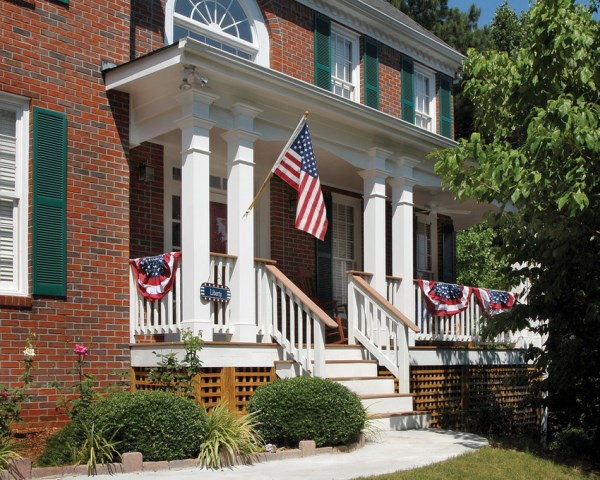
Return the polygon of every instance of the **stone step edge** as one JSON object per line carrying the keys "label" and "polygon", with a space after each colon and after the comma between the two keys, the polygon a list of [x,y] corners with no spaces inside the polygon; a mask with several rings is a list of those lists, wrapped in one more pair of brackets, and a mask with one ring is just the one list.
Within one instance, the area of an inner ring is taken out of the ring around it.
{"label": "stone step edge", "polygon": [[381,398],[404,398],[413,397],[416,395],[414,394],[399,394],[393,393],[387,394],[383,393],[385,394],[358,394],[358,396],[361,400],[365,400]]}
{"label": "stone step edge", "polygon": [[432,413],[428,411],[405,411],[403,412],[392,412],[374,413],[368,415],[368,419],[375,419],[395,417],[408,416],[426,416]]}

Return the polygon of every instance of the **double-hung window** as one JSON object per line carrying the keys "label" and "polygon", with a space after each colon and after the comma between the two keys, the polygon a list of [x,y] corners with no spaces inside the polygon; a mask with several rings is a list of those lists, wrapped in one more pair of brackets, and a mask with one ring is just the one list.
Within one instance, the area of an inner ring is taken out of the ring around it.
{"label": "double-hung window", "polygon": [[0,293],[26,295],[27,291],[27,226],[28,130],[29,121],[28,110],[28,102],[22,98],[0,94]]}
{"label": "double-hung window", "polygon": [[332,90],[335,94],[351,100],[356,100],[358,90],[357,86],[358,72],[358,39],[354,37],[348,32],[333,24],[331,34],[332,68],[331,76],[332,78]]}
{"label": "double-hung window", "polygon": [[331,22],[327,18],[316,17],[315,22],[315,84],[340,96],[355,101],[360,101],[360,59],[359,36],[351,31]]}
{"label": "double-hung window", "polygon": [[[409,57],[403,57],[401,67],[401,91],[402,119],[425,130],[436,133],[451,139],[453,135],[453,119],[452,78],[442,74],[437,74],[438,84],[436,84],[436,73],[417,64]],[[436,101],[439,97],[439,110],[437,106]]]}
{"label": "double-hung window", "polygon": [[415,69],[415,125],[429,131],[433,131],[435,127],[435,77],[431,74],[419,69]]}

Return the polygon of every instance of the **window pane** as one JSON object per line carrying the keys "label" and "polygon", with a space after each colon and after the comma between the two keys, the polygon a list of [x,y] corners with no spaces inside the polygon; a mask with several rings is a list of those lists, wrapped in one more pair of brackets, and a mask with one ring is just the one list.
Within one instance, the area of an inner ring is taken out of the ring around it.
{"label": "window pane", "polygon": [[[175,12],[189,19],[191,23],[196,22],[210,28],[217,35],[222,34],[243,40],[250,43],[253,42],[252,30],[246,14],[242,6],[238,0],[176,0],[175,7]],[[178,36],[175,28],[174,39],[183,38]]]}
{"label": "window pane", "polygon": [[12,283],[14,280],[14,257],[15,253],[14,244],[14,201],[10,200],[0,200],[0,282]]}

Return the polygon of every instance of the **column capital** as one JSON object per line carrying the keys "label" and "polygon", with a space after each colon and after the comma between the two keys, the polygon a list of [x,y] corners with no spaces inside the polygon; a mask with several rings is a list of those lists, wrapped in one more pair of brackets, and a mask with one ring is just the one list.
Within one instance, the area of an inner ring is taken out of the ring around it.
{"label": "column capital", "polygon": [[175,96],[176,100],[181,106],[185,106],[189,105],[193,103],[199,103],[210,106],[215,101],[219,98],[219,96],[202,89],[195,88],[191,88],[191,89],[183,91]]}
{"label": "column capital", "polygon": [[205,118],[199,117],[192,115],[186,115],[175,121],[176,126],[182,130],[182,131],[189,128],[200,128],[204,129],[209,130],[216,125],[216,122],[209,120]]}
{"label": "column capital", "polygon": [[252,145],[261,135],[255,132],[250,131],[239,128],[229,130],[221,135],[224,140],[229,143],[233,142],[245,141]]}
{"label": "column capital", "polygon": [[372,147],[367,150],[369,159],[368,163],[370,168],[385,171],[387,170],[386,166],[386,162],[394,153],[390,151],[379,147]]}
{"label": "column capital", "polygon": [[241,102],[235,102],[232,107],[231,110],[236,120],[240,118],[246,118],[252,120],[263,112],[263,110],[256,107],[252,105]]}
{"label": "column capital", "polygon": [[374,168],[373,169],[369,169],[358,171],[359,176],[366,180],[371,179],[381,179],[385,180],[391,175],[387,170],[383,170]]}
{"label": "column capital", "polygon": [[410,187],[410,188],[414,187],[417,183],[415,179],[407,177],[392,177],[387,180],[390,185],[394,188],[406,188]]}

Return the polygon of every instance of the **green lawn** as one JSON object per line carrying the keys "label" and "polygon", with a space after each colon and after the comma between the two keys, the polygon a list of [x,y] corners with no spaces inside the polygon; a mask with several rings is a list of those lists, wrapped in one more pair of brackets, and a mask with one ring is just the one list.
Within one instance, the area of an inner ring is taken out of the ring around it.
{"label": "green lawn", "polygon": [[367,477],[371,480],[503,480],[512,479],[521,480],[584,480],[600,480],[600,475],[592,473],[584,473],[581,469],[564,466],[549,460],[541,458],[532,454],[503,448],[486,447],[473,453],[468,454],[437,464],[417,469],[379,476]]}

